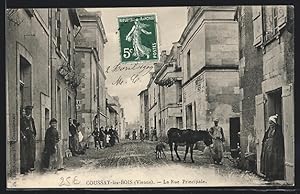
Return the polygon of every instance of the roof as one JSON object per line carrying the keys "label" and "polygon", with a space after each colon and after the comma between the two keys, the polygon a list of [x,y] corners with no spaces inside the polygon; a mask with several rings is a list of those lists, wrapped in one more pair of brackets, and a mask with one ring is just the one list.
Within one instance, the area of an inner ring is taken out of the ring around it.
{"label": "roof", "polygon": [[147,91],[149,89],[147,88],[143,90],[137,95],[139,96],[143,93]]}
{"label": "roof", "polygon": [[78,14],[77,13],[76,9],[72,8],[68,9],[68,10],[70,18],[70,22],[71,21],[73,25],[77,26],[81,26]]}

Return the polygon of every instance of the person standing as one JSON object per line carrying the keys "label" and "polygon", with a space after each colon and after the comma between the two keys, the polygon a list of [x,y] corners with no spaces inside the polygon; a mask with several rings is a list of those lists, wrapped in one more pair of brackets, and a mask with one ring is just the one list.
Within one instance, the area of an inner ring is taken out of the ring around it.
{"label": "person standing", "polygon": [[50,128],[48,128],[46,132],[45,137],[44,159],[44,168],[48,168],[50,170],[54,169],[58,169],[58,150],[59,148],[58,144],[59,140],[59,135],[57,129],[57,120],[54,118],[53,117],[50,121]]}
{"label": "person standing", "polygon": [[142,126],[140,126],[140,140],[143,141],[144,141],[144,135]]}
{"label": "person standing", "polygon": [[278,119],[278,115],[274,115],[270,117],[269,118],[269,126],[267,130],[264,135],[264,137],[262,143],[261,165],[261,172],[266,176],[265,179],[266,180],[270,181],[275,180],[279,180],[284,179],[284,142],[283,135],[281,127],[278,123],[277,121]]}
{"label": "person standing", "polygon": [[73,119],[73,124],[75,128],[75,132],[76,132],[74,136],[74,147],[75,153],[78,153],[79,149],[79,140],[78,127],[78,123],[76,119]]}
{"label": "person standing", "polygon": [[71,151],[73,156],[76,156],[76,149],[75,149],[76,147],[75,142],[76,128],[74,124],[73,125],[72,120],[73,119],[69,118],[69,148]]}
{"label": "person standing", "polygon": [[219,121],[220,120],[216,118],[215,120],[214,118],[214,126],[210,128],[209,133],[211,134],[213,141],[213,153],[212,157],[214,161],[215,164],[222,164],[223,154],[223,143],[225,140],[223,129],[223,128],[218,125]]}
{"label": "person standing", "polygon": [[32,112],[33,106],[26,106],[25,109],[25,115],[23,123],[24,125],[23,129],[24,128],[26,129],[27,145],[27,167],[30,171],[34,171],[35,156],[36,146],[35,141],[36,135],[36,131],[35,124],[34,120],[32,116]]}
{"label": "person standing", "polygon": [[25,114],[25,109],[22,109],[21,111],[20,128],[20,169],[21,167],[20,172],[22,174],[27,174],[29,171],[28,164],[27,166],[28,152],[28,145],[27,132],[28,128],[26,128],[25,122],[25,118],[26,112]]}
{"label": "person standing", "polygon": [[101,149],[100,136],[100,130],[98,128],[94,128],[96,129],[92,132],[92,137],[93,135],[94,139],[95,148],[98,149],[97,144],[98,144],[100,149]]}
{"label": "person standing", "polygon": [[153,137],[154,141],[157,141],[158,139],[157,135],[157,131],[155,127],[153,130]]}
{"label": "person standing", "polygon": [[132,139],[135,140],[136,140],[136,130],[133,130],[132,135]]}

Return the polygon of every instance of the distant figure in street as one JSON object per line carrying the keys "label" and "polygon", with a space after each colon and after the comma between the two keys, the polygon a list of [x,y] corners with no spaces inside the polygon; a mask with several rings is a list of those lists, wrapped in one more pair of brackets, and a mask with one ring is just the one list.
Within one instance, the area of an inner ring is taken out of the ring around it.
{"label": "distant figure in street", "polygon": [[269,118],[269,126],[267,130],[264,135],[264,137],[262,143],[261,164],[261,172],[267,177],[264,179],[270,181],[275,180],[280,180],[284,179],[284,141],[281,126],[277,123],[278,117],[278,115],[274,115],[270,117]]}
{"label": "distant figure in street", "polygon": [[113,127],[114,126],[111,126],[108,133],[109,133],[110,137],[110,138],[109,142],[111,146],[114,146],[115,144],[115,138],[116,140],[115,133]]}
{"label": "distant figure in street", "polygon": [[130,132],[128,131],[125,136],[125,140],[126,139],[130,140]]}
{"label": "distant figure in street", "polygon": [[78,127],[78,123],[76,119],[73,119],[73,123],[75,128],[75,132],[76,132],[74,136],[74,149],[76,153],[79,151],[79,140]]}
{"label": "distant figure in street", "polygon": [[34,120],[32,116],[32,112],[33,106],[26,106],[25,109],[25,116],[23,117],[22,124],[24,126],[20,127],[24,129],[21,130],[26,132],[23,134],[26,136],[27,146],[26,152],[27,157],[26,162],[27,168],[24,169],[28,169],[31,171],[35,170],[34,167],[35,159],[36,143],[35,145],[36,131],[35,124]]}
{"label": "distant figure in street", "polygon": [[59,140],[59,135],[57,129],[57,120],[54,118],[53,117],[50,121],[50,128],[47,129],[45,136],[45,144],[43,160],[43,166],[44,168],[48,168],[49,170],[58,169],[58,160],[59,148],[58,143],[60,139]]}
{"label": "distant figure in street", "polygon": [[220,119],[215,118],[214,121],[214,126],[209,129],[209,133],[211,134],[213,141],[213,152],[212,157],[214,161],[215,164],[222,164],[223,154],[223,143],[225,140],[225,139],[222,127],[218,126],[219,120]]}
{"label": "distant figure in street", "polygon": [[147,129],[145,129],[145,139],[148,140],[149,140],[149,130]]}
{"label": "distant figure in street", "polygon": [[155,127],[152,132],[152,141],[157,141],[158,139],[157,135],[157,131]]}
{"label": "distant figure in street", "polygon": [[105,138],[105,134],[103,128],[104,127],[100,127],[100,138],[99,136],[100,142],[100,148],[103,149],[104,147]]}
{"label": "distant figure in street", "polygon": [[118,143],[119,143],[118,129],[115,127],[114,131],[114,135]]}
{"label": "distant figure in street", "polygon": [[20,173],[22,174],[26,174],[28,173],[30,169],[28,165],[28,143],[27,130],[25,122],[25,116],[26,114],[25,109],[22,109],[21,111],[20,128],[20,166],[21,168]]}
{"label": "distant figure in street", "polygon": [[110,140],[108,131],[108,127],[106,125],[104,133],[104,141],[105,139],[104,143],[104,147],[108,147],[109,145],[109,140]]}
{"label": "distant figure in street", "polygon": [[99,129],[98,128],[94,128],[96,129],[92,132],[92,136],[94,137],[94,141],[95,147],[97,150],[100,149],[101,149],[100,134],[101,133]]}
{"label": "distant figure in street", "polygon": [[144,141],[144,135],[142,125],[140,128],[140,140],[143,141]]}
{"label": "distant figure in street", "polygon": [[136,134],[136,130],[133,130],[132,135],[132,139],[135,140],[136,140],[137,135]]}
{"label": "distant figure in street", "polygon": [[73,156],[76,156],[76,138],[75,140],[76,136],[75,138],[77,132],[76,131],[76,127],[73,123],[71,118],[69,118],[69,148],[71,151]]}

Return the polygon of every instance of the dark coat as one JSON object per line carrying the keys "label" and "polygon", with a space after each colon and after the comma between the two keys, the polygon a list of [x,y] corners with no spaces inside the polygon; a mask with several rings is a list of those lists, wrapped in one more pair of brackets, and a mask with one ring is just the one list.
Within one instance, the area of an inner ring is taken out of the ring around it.
{"label": "dark coat", "polygon": [[49,167],[49,163],[50,155],[55,154],[56,152],[55,147],[56,145],[59,141],[59,137],[57,129],[51,127],[47,129],[45,136],[45,146],[43,156],[43,166],[44,168],[48,168]]}
{"label": "dark coat", "polygon": [[24,133],[26,137],[27,145],[26,153],[27,157],[26,156],[27,160],[26,160],[28,168],[34,168],[35,157],[36,145],[35,139],[36,135],[36,131],[34,119],[32,117],[26,118],[28,117],[23,117],[21,124],[22,125],[21,128]]}
{"label": "dark coat", "polygon": [[262,144],[261,163],[261,172],[267,176],[265,177],[275,180],[275,179],[279,180],[284,178],[284,141],[282,131],[280,126],[278,125],[274,125],[276,126],[270,126],[266,132],[265,133]]}
{"label": "dark coat", "polygon": [[69,126],[69,130],[70,134],[74,137],[76,134],[77,133],[76,128],[74,124],[70,124]]}
{"label": "dark coat", "polygon": [[21,172],[22,174],[29,171],[28,163],[28,145],[29,143],[27,135],[27,131],[26,126],[25,119],[23,116],[20,121],[20,162]]}

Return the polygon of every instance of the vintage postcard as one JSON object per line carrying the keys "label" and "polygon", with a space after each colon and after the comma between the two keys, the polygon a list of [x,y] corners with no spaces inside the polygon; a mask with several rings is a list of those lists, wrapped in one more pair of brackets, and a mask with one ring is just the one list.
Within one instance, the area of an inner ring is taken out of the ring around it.
{"label": "vintage postcard", "polygon": [[294,186],[295,177],[294,122],[294,7],[290,5],[258,5],[254,6],[218,6],[79,8],[20,8],[6,9],[6,118],[7,146],[6,151],[7,189],[58,188],[175,188],[193,187]]}

